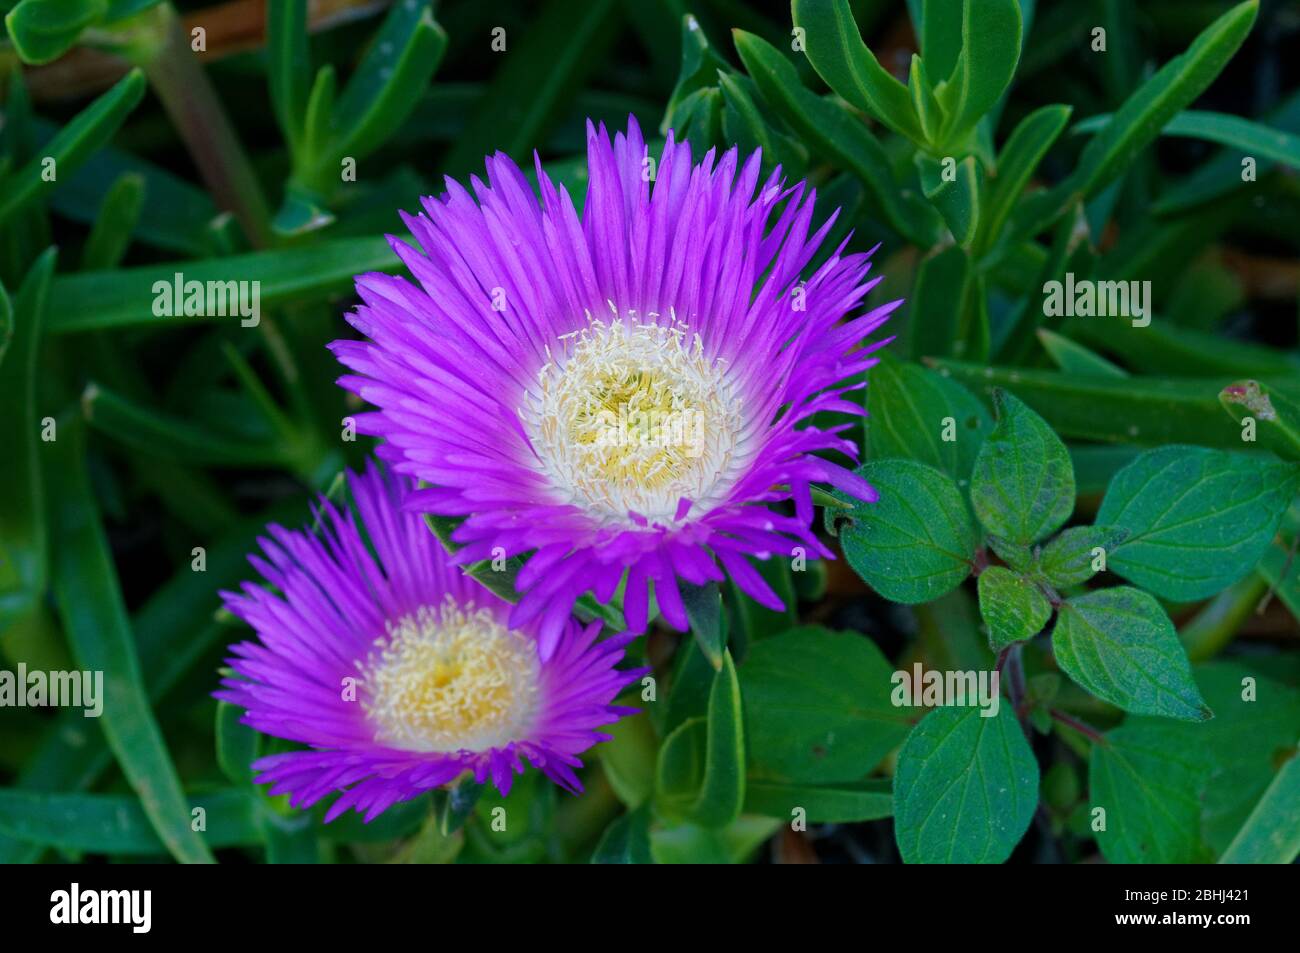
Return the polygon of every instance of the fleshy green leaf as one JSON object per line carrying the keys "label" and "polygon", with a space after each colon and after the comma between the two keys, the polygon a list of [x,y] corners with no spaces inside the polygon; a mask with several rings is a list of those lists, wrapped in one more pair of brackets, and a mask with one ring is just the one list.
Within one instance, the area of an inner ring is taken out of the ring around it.
{"label": "fleshy green leaf", "polygon": [[980,196],[983,186],[983,168],[975,156],[969,156],[955,165],[951,173],[947,173],[942,162],[918,152],[916,160],[924,193],[944,218],[956,243],[967,249],[975,238],[980,216]]}
{"label": "fleshy green leaf", "polygon": [[657,774],[657,803],[668,817],[683,818],[708,828],[724,827],[737,819],[743,803],[745,788],[745,745],[740,684],[729,652],[725,652],[721,669],[715,674],[710,691],[706,718],[689,718],[666,738],[661,749]]}
{"label": "fleshy green leaf", "polygon": [[[1258,159],[1268,159],[1294,166],[1300,159],[1300,136],[1266,126],[1240,116],[1206,111],[1184,110],[1173,117],[1161,130],[1161,135],[1174,137],[1193,138],[1217,143],[1235,148],[1243,155]],[[1095,133],[1105,129],[1114,118],[1109,114],[1099,114],[1077,124],[1072,130],[1072,134]]]}
{"label": "fleshy green leaf", "polygon": [[1297,487],[1297,467],[1260,457],[1185,446],[1168,446],[1144,453],[1116,475],[1104,499],[1096,521],[1130,532],[1128,538],[1109,555],[1109,568],[1161,597],[1185,601],[1211,596],[1248,573],[1265,552]]}
{"label": "fleshy green leaf", "polygon": [[1004,567],[992,566],[985,569],[978,578],[978,589],[980,612],[988,626],[990,647],[996,652],[1015,642],[1032,638],[1045,626],[1051,615],[1052,607],[1045,595],[1033,580]]}
{"label": "fleshy green leaf", "polygon": [[9,37],[22,61],[31,64],[45,64],[61,56],[73,46],[86,28],[100,21],[108,10],[108,0],[22,0],[4,17]]}
{"label": "fleshy green leaf", "polygon": [[85,471],[84,432],[73,422],[63,422],[57,440],[47,445],[53,449],[49,469],[51,531],[61,542],[52,552],[53,589],[65,631],[81,669],[104,672],[104,691],[108,700],[99,722],[129,783],[135,790],[151,823],[170,853],[182,862],[212,862],[210,851],[191,827],[190,811],[145,690],[135,646],[112,559]]}
{"label": "fleshy green leaf", "polygon": [[751,780],[747,783],[745,812],[790,821],[796,817],[795,811],[802,810],[802,820],[814,823],[847,823],[875,820],[891,816],[893,812],[893,800],[888,780],[828,785],[803,785]]}
{"label": "fleshy green leaf", "polygon": [[701,650],[715,670],[721,670],[723,663],[723,657],[726,647],[726,635],[722,613],[722,601],[717,583],[711,582],[699,587],[685,582],[681,584],[681,595],[690,623],[691,630]]}
{"label": "fleshy green leaf", "polygon": [[655,863],[651,854],[649,831],[649,809],[643,806],[618,818],[607,827],[592,855],[591,864],[648,864]]}
{"label": "fleshy green leaf", "polygon": [[806,55],[814,68],[830,88],[852,105],[871,115],[896,132],[918,143],[926,141],[907,88],[887,71],[863,42],[847,0],[792,0],[792,14],[795,27],[805,30]]}
{"label": "fleshy green leaf", "polygon": [[1293,750],[1237,835],[1220,859],[1219,863],[1251,863],[1292,864],[1300,853],[1300,820],[1295,807],[1300,803],[1300,753]]}
{"label": "fleshy green leaf", "polygon": [[1158,136],[1165,125],[1207,88],[1240,47],[1258,15],[1258,0],[1247,0],[1220,16],[1196,38],[1186,51],[1168,62],[1125,101],[1105,128],[1086,147],[1072,176],[1025,208],[1017,218],[1023,232],[1032,233],[1054,219],[1078,197],[1093,197],[1131,165],[1134,156]]}
{"label": "fleshy green leaf", "polygon": [[1051,637],[1057,663],[1075,682],[1100,698],[1132,713],[1158,715],[1188,721],[1200,721],[1212,717],[1192,678],[1190,664],[1170,620],[1154,597],[1129,586],[1095,591],[1064,601]]}
{"label": "fleshy green leaf", "polygon": [[1000,863],[1006,860],[1029,826],[1038,800],[1039,770],[1032,752],[1010,705],[1000,705],[995,716],[983,717],[978,707],[940,707],[925,717],[908,738],[900,752],[895,777],[895,837],[905,863]]}
{"label": "fleshy green leaf", "polygon": [[[42,148],[42,155],[36,156],[7,178],[0,202],[0,225],[32,201],[49,192],[84,163],[88,157],[109,140],[142,99],[146,84],[144,74],[136,68],[68,122]],[[49,162],[54,162],[57,178],[51,181],[45,173]]]}
{"label": "fleshy green leaf", "polygon": [[[16,839],[76,852],[131,855],[163,855],[167,849],[159,838],[138,798],[131,795],[109,794],[71,794],[0,789],[0,832]],[[206,831],[203,835],[209,847],[216,848],[258,844],[261,837],[255,814],[256,804],[243,789],[223,789],[187,797],[189,803],[205,810]],[[188,829],[190,815],[188,806],[183,816]]]}
{"label": "fleshy green leaf", "polygon": [[1014,76],[1021,52],[1021,10],[1017,0],[964,0],[962,11],[962,46],[952,77],[937,89],[937,96],[946,113],[946,122],[941,134],[942,148],[951,148],[963,142],[982,117],[995,107]]}
{"label": "fleshy green leaf", "polygon": [[896,231],[918,246],[929,247],[937,240],[940,228],[939,217],[918,195],[896,185],[886,150],[860,120],[840,104],[819,97],[803,86],[794,67],[782,53],[757,36],[738,30],[733,36],[737,52],[766,103],[777,112],[811,149],[857,176],[867,188],[871,201],[880,208],[884,218]]}
{"label": "fleshy green leaf", "polygon": [[1080,584],[1091,578],[1099,571],[1094,565],[1099,562],[1103,567],[1110,553],[1128,537],[1128,531],[1120,528],[1101,526],[1080,526],[1065,530],[1043,548],[1037,559],[1036,572],[1048,583],[1060,589]]}
{"label": "fleshy green leaf", "polygon": [[993,396],[996,418],[994,429],[981,448],[972,473],[971,499],[977,518],[991,533],[1018,544],[1028,545],[1047,536],[1063,524],[1074,508],[1075,486],[1072,464],[1063,443],[1041,417],[1013,395],[997,389]]}
{"label": "fleshy green leaf", "polygon": [[872,641],[858,634],[807,626],[754,644],[740,672],[746,708],[746,722],[754,776],[802,784],[831,784],[858,780],[875,767],[907,735],[907,713],[890,701],[892,666]]}
{"label": "fleshy green leaf", "polygon": [[1129,377],[1128,372],[1080,344],[1064,336],[1041,327],[1036,333],[1044,349],[1061,370],[1069,374],[1085,376],[1096,376],[1116,378]]}
{"label": "fleshy green leaf", "polygon": [[[1236,449],[1242,448],[1241,428],[1224,414],[1217,397],[1224,384],[1223,377],[1163,379],[1148,376],[1113,379],[1015,367],[993,367],[944,359],[932,363],[977,394],[990,394],[998,388],[1011,388],[1063,437],[1088,441],[1150,445],[1165,443],[1190,443]],[[1300,397],[1300,387],[1282,377],[1268,384],[1276,392],[1280,391],[1295,399]],[[1285,447],[1271,443],[1271,428],[1259,428],[1259,447],[1285,453]]]}
{"label": "fleshy green leaf", "polygon": [[841,541],[848,564],[881,595],[891,600],[910,604],[927,602],[956,587],[969,575],[978,537],[961,492],[950,477],[926,465],[908,460],[886,460],[870,462],[856,472],[880,492],[877,503],[858,504],[846,514],[849,523],[840,529]]}
{"label": "fleshy green leaf", "polygon": [[962,248],[956,245],[950,245],[920,262],[910,305],[911,354],[915,358],[955,355],[961,353],[963,306],[973,281],[970,258]]}
{"label": "fleshy green leaf", "polygon": [[1072,111],[1071,107],[1064,105],[1052,105],[1039,108],[1021,121],[1003,146],[998,156],[996,175],[992,180],[980,222],[980,239],[976,247],[981,250],[988,248],[1003,232],[1003,228],[1016,202],[1022,195],[1039,163],[1061,133]]}
{"label": "fleshy green leaf", "polygon": [[[43,596],[47,575],[47,539],[41,457],[42,414],[38,408],[36,384],[38,375],[37,360],[47,312],[46,304],[56,259],[55,249],[49,249],[39,258],[17,292],[12,306],[13,338],[0,372],[0,445],[5,448],[6,462],[0,469],[0,624],[0,631],[27,613]],[[3,310],[10,312],[8,295],[3,295]]]}

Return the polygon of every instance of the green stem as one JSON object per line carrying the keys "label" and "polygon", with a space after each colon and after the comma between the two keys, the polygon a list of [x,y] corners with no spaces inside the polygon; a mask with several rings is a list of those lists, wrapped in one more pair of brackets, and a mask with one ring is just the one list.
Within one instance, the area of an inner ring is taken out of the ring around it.
{"label": "green stem", "polygon": [[1190,620],[1183,626],[1179,634],[1191,661],[1195,663],[1212,658],[1231,641],[1241,624],[1249,617],[1268,590],[1268,583],[1261,573],[1254,572],[1220,593],[1209,602]]}

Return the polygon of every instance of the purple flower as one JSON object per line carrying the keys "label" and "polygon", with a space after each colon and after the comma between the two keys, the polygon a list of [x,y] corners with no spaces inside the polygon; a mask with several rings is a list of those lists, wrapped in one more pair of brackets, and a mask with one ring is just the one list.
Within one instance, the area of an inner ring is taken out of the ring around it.
{"label": "purple flower", "polygon": [[259,541],[266,556],[249,560],[276,592],[245,582],[240,593],[222,592],[226,607],[254,628],[260,641],[235,644],[228,662],[239,677],[226,678],[215,696],[246,709],[243,721],[266,734],[310,745],[314,750],[276,754],[255,762],[258,783],[272,783],[271,794],[291,793],[294,806],[308,807],[329,793],[342,792],[326,816],[327,821],[354,807],[370,820],[395,803],[450,782],[468,770],[480,784],[489,778],[504,795],[528,761],[568,791],[580,791],[578,754],[608,737],[597,730],[634,710],[611,705],[617,693],[646,670],[617,671],[629,634],[597,642],[598,623],[585,627],[566,619],[553,652],[542,661],[533,631],[508,625],[509,605],[453,565],[420,516],[401,509],[408,481],[387,476],[372,465],[364,475],[348,474],[356,515],[321,501],[318,534],[269,526],[270,538]]}
{"label": "purple flower", "polygon": [[[449,178],[445,196],[423,200],[424,215],[402,217],[422,251],[394,238],[389,241],[418,283],[373,272],[358,277],[361,305],[348,319],[369,341],[338,341],[332,350],[353,373],[339,382],[379,409],[356,417],[358,431],[384,438],[378,454],[425,484],[407,504],[424,512],[464,518],[454,534],[458,563],[533,553],[520,573],[512,625],[539,621],[543,659],[558,645],[574,601],[588,590],[605,603],[625,579],[623,605],[630,632],[644,631],[650,582],[665,620],[682,631],[689,625],[676,579],[699,585],[730,575],[739,588],[767,607],[783,606],[746,557],[832,556],[814,535],[811,485],[824,482],[866,501],[876,495],[853,471],[816,454],[834,450],[856,461],[856,446],[842,435],[849,422],[823,429],[808,423],[816,412],[864,413],[860,402],[847,399],[883,342],[863,344],[899,302],[850,318],[877,280],[866,281],[870,254],[843,254],[843,244],[805,281],[800,279],[835,218],[810,235],[815,194],[802,183],[787,188],[778,170],[760,184],[757,152],[741,165],[736,148],[694,166],[689,145],[669,138],[655,165],[633,120],[625,136],[587,125],[589,186],[581,221],[570,198],[537,166],[541,203],[516,165],[501,153],[487,159],[488,184],[472,178],[473,194]],[[793,516],[772,507],[792,499]]]}

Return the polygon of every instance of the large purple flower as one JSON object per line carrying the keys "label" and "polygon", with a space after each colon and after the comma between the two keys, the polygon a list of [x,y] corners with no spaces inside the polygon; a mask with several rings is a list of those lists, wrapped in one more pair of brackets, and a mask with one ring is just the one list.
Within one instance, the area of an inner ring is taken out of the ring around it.
{"label": "large purple flower", "polygon": [[620,690],[646,670],[617,671],[629,635],[597,641],[598,623],[585,628],[567,619],[552,654],[542,661],[533,632],[508,626],[508,604],[453,566],[421,517],[400,508],[410,484],[371,467],[365,475],[348,475],[357,515],[322,500],[318,535],[272,525],[261,545],[266,557],[249,559],[277,593],[247,582],[240,593],[222,592],[227,608],[254,628],[261,641],[236,643],[230,663],[238,677],[227,678],[215,696],[247,709],[243,720],[263,733],[307,744],[316,750],[272,755],[255,762],[259,783],[273,783],[272,794],[291,792],[294,806],[310,806],[327,794],[341,792],[326,820],[354,807],[370,820],[393,804],[471,772],[479,783],[490,779],[504,795],[527,760],[567,790],[580,791],[578,754],[608,737],[597,730],[633,710],[611,704]]}
{"label": "large purple flower", "polygon": [[[625,578],[623,604],[630,631],[641,632],[647,621],[649,580],[665,620],[680,630],[689,625],[676,578],[698,585],[730,575],[740,588],[765,606],[782,604],[746,558],[831,555],[813,534],[812,484],[827,483],[863,500],[875,499],[872,488],[846,468],[815,454],[834,450],[856,460],[856,447],[841,435],[850,423],[823,429],[808,424],[815,412],[863,413],[861,403],[846,399],[882,342],[863,346],[899,301],[850,318],[877,280],[866,281],[869,254],[833,254],[806,280],[800,279],[835,218],[810,235],[815,193],[802,183],[786,188],[778,170],[760,185],[758,153],[740,165],[737,149],[694,165],[689,145],[669,137],[656,166],[634,121],[625,136],[588,126],[589,187],[581,220],[564,188],[557,189],[537,163],[541,203],[516,165],[501,153],[487,160],[489,185],[472,178],[473,194],[449,178],[444,197],[423,200],[424,215],[402,217],[423,251],[389,238],[417,282],[375,273],[357,278],[362,304],[348,319],[369,341],[336,341],[333,352],[353,372],[339,382],[379,409],[356,417],[358,430],[384,438],[379,455],[426,484],[407,504],[421,511],[464,519],[453,535],[461,562],[532,553],[519,576],[514,625],[539,619],[543,658],[557,646],[575,599],[587,590],[607,602]],[[794,516],[772,508],[792,498]]]}

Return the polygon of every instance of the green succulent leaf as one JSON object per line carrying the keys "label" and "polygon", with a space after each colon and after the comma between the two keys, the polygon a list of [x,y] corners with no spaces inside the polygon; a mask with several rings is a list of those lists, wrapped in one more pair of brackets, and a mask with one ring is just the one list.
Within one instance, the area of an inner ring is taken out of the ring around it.
{"label": "green succulent leaf", "polygon": [[906,87],[886,70],[863,42],[847,0],[793,0],[792,13],[795,27],[804,30],[807,59],[829,87],[852,105],[871,115],[891,129],[918,143],[923,143],[925,138]]}

